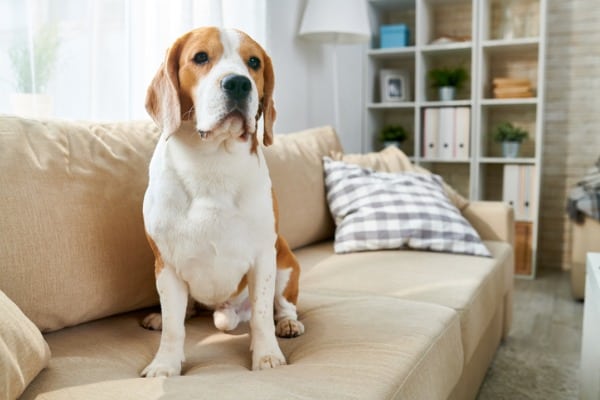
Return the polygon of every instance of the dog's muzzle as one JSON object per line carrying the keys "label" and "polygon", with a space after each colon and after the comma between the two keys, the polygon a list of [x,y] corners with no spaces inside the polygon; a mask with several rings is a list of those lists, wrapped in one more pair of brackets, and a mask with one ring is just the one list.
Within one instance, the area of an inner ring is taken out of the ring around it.
{"label": "dog's muzzle", "polygon": [[247,76],[231,74],[224,77],[221,82],[221,86],[224,92],[230,101],[237,103],[236,105],[241,105],[245,103],[249,97],[252,89],[252,84],[249,78],[245,77]]}
{"label": "dog's muzzle", "polygon": [[220,85],[222,91],[225,95],[225,102],[220,119],[216,126],[209,130],[197,130],[202,139],[207,139],[215,132],[223,129],[228,130],[233,127],[232,124],[234,120],[238,120],[241,125],[233,131],[241,130],[240,137],[245,140],[248,136],[249,130],[246,119],[251,95],[253,88],[252,83],[249,78],[243,75],[233,74],[229,74],[222,78]]}

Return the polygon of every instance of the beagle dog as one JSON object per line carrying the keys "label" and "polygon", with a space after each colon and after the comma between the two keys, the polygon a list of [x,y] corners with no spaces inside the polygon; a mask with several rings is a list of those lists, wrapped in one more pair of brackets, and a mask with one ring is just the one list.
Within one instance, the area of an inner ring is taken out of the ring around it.
{"label": "beagle dog", "polygon": [[294,337],[303,334],[304,327],[297,317],[296,307],[300,267],[284,238],[278,234],[277,205],[266,164],[257,136],[257,122],[264,116],[263,144],[268,147],[273,141],[272,127],[276,115],[273,101],[274,75],[271,60],[259,44],[241,31],[209,27],[194,30],[178,38],[168,50],[164,61],[148,88],[145,108],[163,131],[149,165],[149,182],[142,207],[147,238],[155,256],[155,273],[162,314],[151,314],[141,323],[146,328],[162,330],[159,348],[153,360],[140,374],[149,377],[179,375],[184,357],[184,319],[193,315],[194,301],[212,309],[215,326],[222,331],[234,330],[240,321],[250,321],[252,360],[252,370],[272,368],[286,363],[275,336]]}

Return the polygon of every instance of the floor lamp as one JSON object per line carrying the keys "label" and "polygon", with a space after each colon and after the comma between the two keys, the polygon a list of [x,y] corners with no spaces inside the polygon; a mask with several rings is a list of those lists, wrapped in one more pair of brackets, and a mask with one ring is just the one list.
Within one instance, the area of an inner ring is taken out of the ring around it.
{"label": "floor lamp", "polygon": [[[302,38],[322,43],[329,43],[334,45],[334,51],[332,55],[332,76],[334,100],[334,111],[335,127],[339,134],[340,125],[339,94],[337,74],[338,70],[337,61],[338,57],[337,50],[337,45],[344,44],[358,44],[368,42],[371,36],[367,7],[367,0],[308,0],[303,16],[299,34]],[[361,84],[361,95],[363,89]]]}

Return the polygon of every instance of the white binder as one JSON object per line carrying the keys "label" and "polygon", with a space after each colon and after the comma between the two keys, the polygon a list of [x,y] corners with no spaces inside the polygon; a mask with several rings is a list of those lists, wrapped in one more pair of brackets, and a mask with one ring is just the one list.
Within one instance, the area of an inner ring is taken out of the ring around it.
{"label": "white binder", "polygon": [[438,145],[439,109],[437,108],[425,108],[424,114],[423,157],[427,159],[433,159],[438,158]]}
{"label": "white binder", "polygon": [[520,220],[520,212],[518,191],[519,191],[519,165],[504,165],[503,178],[503,201],[509,205],[514,208],[515,218],[516,220]]}
{"label": "white binder", "polygon": [[524,189],[521,194],[522,204],[521,203],[522,211],[522,219],[528,221],[532,221],[534,218],[533,211],[536,206],[536,193],[535,189],[536,187],[535,166],[522,166],[521,168],[523,172],[521,175],[524,183],[520,186]]}
{"label": "white binder", "polygon": [[438,144],[439,151],[438,158],[445,160],[450,160],[455,159],[455,136],[454,132],[455,124],[455,107],[443,107],[439,109],[440,116],[439,119],[439,146]]}
{"label": "white binder", "polygon": [[470,154],[470,107],[459,107],[455,109],[455,147],[454,151],[456,159],[468,159]]}

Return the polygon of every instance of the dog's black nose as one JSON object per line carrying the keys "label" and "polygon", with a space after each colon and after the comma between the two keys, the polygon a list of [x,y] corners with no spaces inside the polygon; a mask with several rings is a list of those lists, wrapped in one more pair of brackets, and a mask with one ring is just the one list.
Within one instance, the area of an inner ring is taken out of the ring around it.
{"label": "dog's black nose", "polygon": [[249,95],[252,88],[251,80],[246,77],[241,75],[228,75],[223,78],[221,82],[221,86],[226,94],[230,99],[238,101],[246,99]]}

